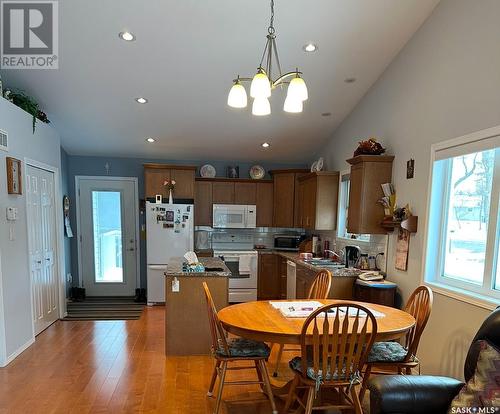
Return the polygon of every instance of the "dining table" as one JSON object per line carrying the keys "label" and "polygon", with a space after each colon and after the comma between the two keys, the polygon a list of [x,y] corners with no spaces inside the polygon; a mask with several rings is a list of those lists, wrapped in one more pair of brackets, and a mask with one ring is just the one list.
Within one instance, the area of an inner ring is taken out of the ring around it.
{"label": "dining table", "polygon": [[[218,313],[218,317],[224,328],[230,333],[245,338],[268,343],[288,345],[300,345],[302,327],[306,318],[296,317],[287,317],[278,309],[273,304],[290,302],[297,306],[298,300],[281,300],[279,301],[254,301],[235,304],[221,309]],[[324,300],[314,300],[324,305],[350,303],[354,303],[365,307],[376,315],[377,326],[376,341],[383,341],[396,340],[404,336],[415,324],[415,320],[413,316],[403,310],[378,304],[343,300],[328,299]],[[273,393],[277,396],[287,394],[289,383],[284,386],[278,387],[273,383]],[[311,300],[306,300],[303,304],[308,304]],[[368,332],[372,329],[368,326]]]}

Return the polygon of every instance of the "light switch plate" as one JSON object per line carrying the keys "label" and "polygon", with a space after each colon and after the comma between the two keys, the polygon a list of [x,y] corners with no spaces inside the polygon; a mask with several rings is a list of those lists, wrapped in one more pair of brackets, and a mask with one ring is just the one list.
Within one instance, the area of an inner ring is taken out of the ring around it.
{"label": "light switch plate", "polygon": [[8,221],[16,221],[18,217],[18,209],[15,207],[7,207],[6,210],[6,217]]}

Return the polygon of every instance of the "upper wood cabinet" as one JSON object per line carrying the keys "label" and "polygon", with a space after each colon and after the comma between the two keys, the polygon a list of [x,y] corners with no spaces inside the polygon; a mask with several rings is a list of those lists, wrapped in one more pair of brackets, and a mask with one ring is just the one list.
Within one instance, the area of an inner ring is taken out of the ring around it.
{"label": "upper wood cabinet", "polygon": [[295,204],[298,203],[298,186],[297,179],[308,171],[304,169],[291,169],[289,170],[276,170],[270,171],[274,180],[274,201],[273,224],[276,227],[295,227],[298,223],[298,217]]}
{"label": "upper wood cabinet", "polygon": [[257,183],[247,182],[235,182],[234,185],[234,203],[237,204],[256,205],[256,199]]}
{"label": "upper wood cabinet", "polygon": [[273,227],[273,182],[260,182],[256,184],[256,201],[257,217],[256,222],[258,227]]}
{"label": "upper wood cabinet", "polygon": [[338,172],[323,171],[306,174],[299,178],[298,193],[298,226],[303,228],[317,230],[336,230],[338,198],[339,174]]}
{"label": "upper wood cabinet", "polygon": [[212,202],[215,204],[234,204],[235,188],[233,182],[221,181],[214,181],[212,184]]}
{"label": "upper wood cabinet", "polygon": [[257,227],[271,227],[273,218],[273,183],[269,180],[265,180],[259,181],[247,179],[234,179],[216,178],[212,179],[202,178],[197,178],[195,186],[196,187],[195,206],[195,225],[212,226],[212,204],[245,204],[256,205],[257,211]]}
{"label": "upper wood cabinet", "polygon": [[161,194],[164,197],[168,197],[167,191],[163,184],[165,180],[175,179],[176,183],[173,193],[174,199],[194,199],[194,187],[196,166],[179,166],[159,164],[144,164],[145,198],[154,198],[157,194]]}
{"label": "upper wood cabinet", "polygon": [[195,218],[195,225],[202,226],[212,226],[212,186],[213,186],[211,181],[198,181],[198,179],[195,183],[195,206],[194,210]]}
{"label": "upper wood cabinet", "polygon": [[381,225],[384,215],[384,208],[377,201],[383,197],[381,185],[392,181],[392,165],[394,156],[377,156],[363,155],[352,158],[346,161],[351,165],[347,231],[351,233],[362,234],[386,234],[386,230]]}

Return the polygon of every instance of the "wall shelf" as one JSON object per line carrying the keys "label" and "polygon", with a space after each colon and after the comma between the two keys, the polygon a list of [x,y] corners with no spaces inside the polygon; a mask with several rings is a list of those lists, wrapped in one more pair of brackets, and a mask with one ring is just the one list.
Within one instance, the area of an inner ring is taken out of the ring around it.
{"label": "wall shelf", "polygon": [[392,217],[388,217],[381,222],[381,226],[389,232],[393,232],[395,228],[401,228],[411,233],[416,233],[418,228],[418,216],[413,216],[413,215],[401,221],[393,221]]}

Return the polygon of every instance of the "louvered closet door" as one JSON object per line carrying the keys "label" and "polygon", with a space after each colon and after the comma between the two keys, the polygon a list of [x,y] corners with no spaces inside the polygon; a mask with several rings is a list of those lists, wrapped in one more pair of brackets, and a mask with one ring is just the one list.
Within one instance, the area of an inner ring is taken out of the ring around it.
{"label": "louvered closet door", "polygon": [[30,268],[32,287],[33,315],[36,335],[45,329],[58,319],[59,314],[58,303],[58,289],[55,252],[56,240],[56,232],[54,186],[54,174],[48,171],[30,166],[27,167],[26,187],[28,203],[28,228],[30,256]]}

